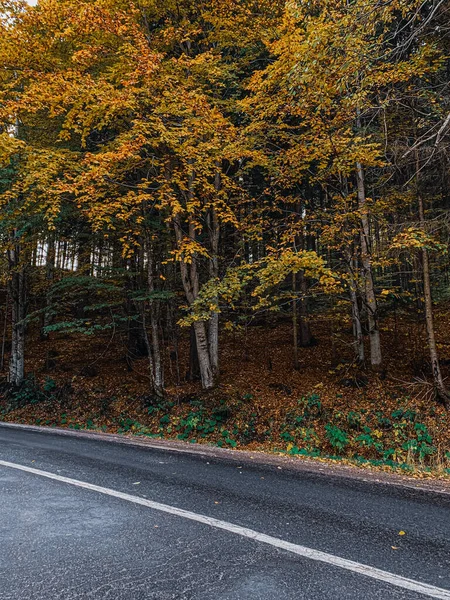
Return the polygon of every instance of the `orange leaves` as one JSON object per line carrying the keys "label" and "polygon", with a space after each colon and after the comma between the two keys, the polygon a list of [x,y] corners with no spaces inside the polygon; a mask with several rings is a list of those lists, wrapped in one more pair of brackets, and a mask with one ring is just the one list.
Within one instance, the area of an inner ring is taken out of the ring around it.
{"label": "orange leaves", "polygon": [[[205,43],[205,19],[213,18],[208,6],[190,7],[144,2],[138,8],[118,0],[42,0],[36,8],[26,10],[0,42],[0,65],[17,68],[17,74],[1,87],[3,116],[16,115],[29,127],[48,127],[49,136],[44,145],[49,148],[64,148],[74,155],[56,175],[51,189],[58,191],[59,197],[54,196],[53,215],[57,214],[62,202],[67,202],[88,220],[95,231],[116,231],[127,250],[138,244],[151,214],[169,225],[174,218],[189,219],[198,234],[203,228],[205,214],[214,209],[219,221],[238,228],[239,222],[234,205],[242,201],[242,190],[235,177],[222,173],[220,190],[216,189],[215,179],[223,164],[236,165],[254,156],[227,113],[227,103],[220,100],[234,76],[217,46],[217,42]],[[207,252],[197,240],[193,245],[183,243],[176,253],[176,260],[192,260],[193,256],[208,256]],[[234,9],[230,3],[221,2],[221,10]],[[193,49],[197,39],[203,38],[201,47]],[[194,183],[190,184],[193,165],[195,169]],[[160,23],[156,31],[151,23]]]}
{"label": "orange leaves", "polygon": [[119,11],[115,2],[56,2],[52,0],[43,0],[28,19],[26,15],[2,40],[0,47],[0,62],[10,64],[16,71],[10,96],[8,100],[8,111],[21,114],[47,112],[50,118],[64,116],[60,139],[67,140],[74,134],[79,134],[85,142],[92,128],[102,129],[133,108],[132,87],[142,81],[148,81],[158,68],[160,57],[157,52],[152,51],[133,10]]}

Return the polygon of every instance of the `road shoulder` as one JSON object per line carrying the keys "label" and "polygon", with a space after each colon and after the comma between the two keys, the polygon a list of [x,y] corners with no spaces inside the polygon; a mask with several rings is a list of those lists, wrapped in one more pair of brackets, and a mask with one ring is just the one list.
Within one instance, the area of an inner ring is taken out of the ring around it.
{"label": "road shoulder", "polygon": [[313,476],[358,482],[383,486],[390,486],[412,491],[438,495],[450,496],[450,482],[439,479],[425,479],[367,468],[361,468],[355,465],[338,463],[324,459],[312,459],[271,454],[258,451],[234,450],[203,444],[196,444],[175,440],[148,439],[142,436],[136,436],[89,431],[83,431],[52,427],[18,424],[7,422],[0,422],[0,428],[13,429],[38,433],[45,435],[53,435],[119,444],[130,445],[143,448],[155,449],[165,452],[195,455],[216,460],[276,469],[292,473],[309,474]]}

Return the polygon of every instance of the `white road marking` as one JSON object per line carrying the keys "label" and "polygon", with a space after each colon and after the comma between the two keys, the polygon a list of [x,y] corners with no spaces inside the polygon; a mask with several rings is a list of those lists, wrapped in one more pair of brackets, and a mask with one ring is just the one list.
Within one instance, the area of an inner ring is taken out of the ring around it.
{"label": "white road marking", "polygon": [[0,460],[0,466],[6,467],[22,471],[116,498],[200,523],[219,529],[290,552],[308,559],[328,564],[404,589],[429,597],[444,600],[450,600],[450,591],[404,577],[363,564],[277,538],[234,524],[172,506],[159,503],[150,500],[63,476],[18,464]]}

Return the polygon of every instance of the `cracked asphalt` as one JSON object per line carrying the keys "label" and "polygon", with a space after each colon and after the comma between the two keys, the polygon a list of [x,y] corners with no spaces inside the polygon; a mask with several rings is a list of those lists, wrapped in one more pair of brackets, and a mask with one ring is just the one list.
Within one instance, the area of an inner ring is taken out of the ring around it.
{"label": "cracked asphalt", "polygon": [[[424,596],[335,567],[314,561],[192,521],[39,476],[0,466],[0,600],[73,600],[77,599],[154,600],[331,600],[420,599]],[[0,460],[16,463],[202,514],[409,578],[450,590],[450,495],[339,476],[325,470],[317,473],[249,460],[248,456],[230,459],[226,453],[177,452],[169,448],[107,442],[85,436],[75,437],[0,426]]]}

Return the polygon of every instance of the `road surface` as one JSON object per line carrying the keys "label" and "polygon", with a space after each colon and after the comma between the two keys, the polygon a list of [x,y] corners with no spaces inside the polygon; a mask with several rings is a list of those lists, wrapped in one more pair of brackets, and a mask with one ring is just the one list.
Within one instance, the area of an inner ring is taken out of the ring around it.
{"label": "road surface", "polygon": [[375,483],[331,473],[292,469],[282,463],[264,464],[262,460],[228,458],[227,453],[177,450],[150,446],[114,443],[82,436],[67,436],[0,425],[0,600],[73,600],[77,599],[153,600],[370,600],[442,598],[450,600],[450,495]]}

